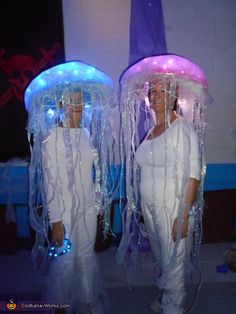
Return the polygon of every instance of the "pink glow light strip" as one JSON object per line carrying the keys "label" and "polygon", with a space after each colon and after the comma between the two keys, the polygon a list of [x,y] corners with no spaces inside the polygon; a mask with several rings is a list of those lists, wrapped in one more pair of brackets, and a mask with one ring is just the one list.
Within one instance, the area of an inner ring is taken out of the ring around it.
{"label": "pink glow light strip", "polygon": [[149,75],[160,74],[173,75],[179,78],[190,80],[196,82],[201,85],[205,88],[208,86],[206,77],[204,71],[200,67],[189,60],[185,58],[176,55],[170,54],[168,55],[162,55],[149,57],[142,60],[138,62],[130,67],[125,71],[123,73],[121,77],[121,83],[122,85],[125,81],[137,76],[138,75]]}

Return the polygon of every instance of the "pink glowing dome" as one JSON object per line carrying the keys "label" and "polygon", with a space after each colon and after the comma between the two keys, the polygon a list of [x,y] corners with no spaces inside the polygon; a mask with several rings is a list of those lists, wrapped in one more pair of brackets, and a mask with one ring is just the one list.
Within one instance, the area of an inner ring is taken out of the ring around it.
{"label": "pink glowing dome", "polygon": [[173,76],[179,79],[188,80],[195,82],[199,84],[206,89],[208,85],[206,77],[204,71],[200,67],[189,60],[183,57],[172,54],[165,55],[161,55],[148,57],[142,60],[131,66],[123,72],[120,79],[120,83],[123,84],[128,80],[132,80],[133,78],[142,77],[146,80],[148,78],[154,77],[157,75]]}

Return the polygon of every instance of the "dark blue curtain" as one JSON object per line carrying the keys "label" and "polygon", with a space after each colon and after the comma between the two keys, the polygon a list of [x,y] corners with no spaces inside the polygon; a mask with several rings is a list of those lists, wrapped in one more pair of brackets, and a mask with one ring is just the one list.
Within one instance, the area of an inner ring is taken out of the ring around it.
{"label": "dark blue curtain", "polygon": [[151,56],[152,55],[163,54],[167,52],[165,34],[162,6],[161,0],[131,0],[131,7],[130,30],[130,42],[129,61],[129,65],[130,65],[145,57]]}

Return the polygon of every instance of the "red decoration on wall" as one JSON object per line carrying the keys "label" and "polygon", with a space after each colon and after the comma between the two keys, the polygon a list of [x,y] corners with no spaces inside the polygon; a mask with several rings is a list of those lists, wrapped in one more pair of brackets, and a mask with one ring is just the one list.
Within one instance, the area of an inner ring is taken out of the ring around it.
{"label": "red decoration on wall", "polygon": [[65,62],[64,49],[63,18],[62,9],[62,0],[42,0],[38,1],[20,0],[0,0],[0,16],[1,20],[0,35],[1,40],[0,43],[0,162],[5,162],[14,158],[20,158],[29,159],[30,155],[29,143],[26,130],[27,126],[28,115],[24,105],[24,92],[31,80],[41,72],[53,66]]}
{"label": "red decoration on wall", "polygon": [[5,91],[0,96],[0,107],[4,106],[14,97],[18,100],[22,102],[25,89],[32,79],[40,73],[44,69],[53,66],[55,63],[55,57],[57,53],[62,47],[60,43],[57,43],[52,46],[52,48],[48,50],[40,46],[39,51],[42,57],[38,60],[35,60],[35,58],[29,55],[23,54],[18,54],[14,55],[9,58],[4,58],[5,52],[3,48],[0,51],[0,70],[6,75],[8,86]]}

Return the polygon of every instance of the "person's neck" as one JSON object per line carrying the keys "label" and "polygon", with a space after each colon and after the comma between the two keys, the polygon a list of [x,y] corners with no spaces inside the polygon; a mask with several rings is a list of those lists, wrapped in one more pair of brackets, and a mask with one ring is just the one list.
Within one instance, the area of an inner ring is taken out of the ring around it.
{"label": "person's neck", "polygon": [[159,114],[161,113],[157,114],[156,119],[156,126],[161,126],[166,124],[167,122],[167,115],[165,113],[161,114]]}
{"label": "person's neck", "polygon": [[72,121],[70,118],[69,123],[69,128],[79,128],[80,126],[80,120],[76,120],[72,119]]}
{"label": "person's neck", "polygon": [[[80,124],[79,123],[77,124],[73,123],[69,123],[69,125],[67,127],[72,129],[79,129],[80,128]],[[64,126],[62,122],[60,122],[58,126],[62,128],[66,127],[65,125]]]}
{"label": "person's neck", "polygon": [[77,125],[73,124],[69,124],[69,128],[73,129],[77,129],[80,128],[80,125],[78,124],[79,125],[75,124]]}
{"label": "person's neck", "polygon": [[[158,126],[165,125],[167,122],[167,118],[166,113],[162,113],[164,114],[157,114],[156,117],[156,126]],[[171,123],[175,120],[176,116],[174,112],[172,111],[170,114],[170,123]]]}
{"label": "person's neck", "polygon": [[157,115],[156,116],[156,124],[157,126],[162,125],[166,123],[165,114],[159,114]]}

